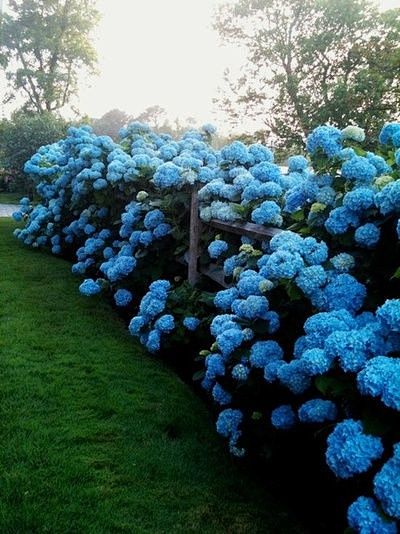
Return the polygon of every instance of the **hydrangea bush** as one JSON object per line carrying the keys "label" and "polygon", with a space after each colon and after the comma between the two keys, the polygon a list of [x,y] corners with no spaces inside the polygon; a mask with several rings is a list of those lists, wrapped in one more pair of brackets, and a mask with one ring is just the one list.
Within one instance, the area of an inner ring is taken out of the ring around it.
{"label": "hydrangea bush", "polygon": [[[254,453],[276,433],[286,433],[292,441],[299,429],[324,436],[324,450],[319,451],[333,477],[346,480],[364,476],[363,495],[355,495],[348,509],[348,524],[357,532],[395,533],[400,516],[400,285],[400,221],[400,123],[385,124],[374,152],[368,151],[364,130],[353,125],[342,130],[326,125],[316,128],[306,140],[307,155],[290,156],[286,173],[274,161],[273,152],[259,144],[247,145],[236,141],[216,151],[212,146],[213,129],[208,124],[198,131],[189,131],[179,140],[152,132],[146,125],[134,123],[122,130],[120,143],[94,135],[88,127],[71,128],[66,139],[41,149],[24,166],[34,181],[41,202],[34,207],[24,198],[14,218],[25,225],[14,233],[25,245],[44,247],[73,260],[72,271],[84,278],[79,288],[83,295],[109,294],[129,321],[129,330],[151,353],[190,346],[185,357],[201,360],[202,369],[195,375],[218,409],[216,431],[227,439],[231,453],[239,458]],[[221,289],[204,280],[194,289],[185,282],[185,252],[188,248],[189,211],[192,187],[199,188],[200,218],[206,223],[215,218],[227,222],[242,221],[282,229],[269,242],[223,233],[216,235],[208,225],[203,225],[201,264],[218,264],[223,271],[227,288]]]}

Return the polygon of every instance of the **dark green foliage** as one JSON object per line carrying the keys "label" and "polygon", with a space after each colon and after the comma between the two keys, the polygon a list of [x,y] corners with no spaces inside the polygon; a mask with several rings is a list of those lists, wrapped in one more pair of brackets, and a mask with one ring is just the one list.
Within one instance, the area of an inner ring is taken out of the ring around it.
{"label": "dark green foliage", "polygon": [[262,118],[265,125],[263,135],[264,139],[272,135],[281,144],[300,146],[308,132],[318,125],[328,122],[342,128],[353,122],[363,125],[369,135],[374,135],[383,122],[398,115],[400,110],[399,92],[400,84],[400,8],[380,13],[376,5],[369,0],[237,0],[235,4],[225,4],[220,10],[216,26],[223,37],[246,48],[248,61],[239,80],[229,80],[230,89],[219,102],[234,122],[241,121],[243,116]]}
{"label": "dark green foliage", "polygon": [[12,100],[19,92],[25,99],[24,109],[41,113],[59,110],[69,103],[77,90],[78,74],[84,67],[93,73],[96,62],[96,53],[90,41],[90,33],[99,19],[94,0],[8,0],[8,12],[3,16],[2,27],[2,38],[0,44],[0,63],[4,63],[11,90],[5,100]]}
{"label": "dark green foliage", "polygon": [[29,180],[23,173],[23,168],[25,163],[41,146],[53,143],[64,137],[68,126],[65,120],[52,114],[47,112],[34,114],[19,112],[14,114],[10,120],[5,119],[0,122],[0,168],[5,168],[14,178],[14,183],[10,184],[14,191],[16,189],[22,192],[26,192],[29,188]]}

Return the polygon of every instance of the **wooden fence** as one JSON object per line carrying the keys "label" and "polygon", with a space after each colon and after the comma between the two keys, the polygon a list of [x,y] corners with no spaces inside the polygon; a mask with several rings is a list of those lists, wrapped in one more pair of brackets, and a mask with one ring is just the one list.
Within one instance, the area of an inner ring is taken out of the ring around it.
{"label": "wooden fence", "polygon": [[197,283],[200,275],[206,276],[223,287],[231,287],[225,281],[223,269],[219,265],[212,263],[205,267],[198,267],[198,260],[200,253],[199,244],[202,227],[202,225],[207,225],[218,230],[242,236],[246,236],[257,240],[264,241],[269,240],[274,236],[283,231],[279,228],[267,227],[257,224],[245,222],[226,222],[214,219],[206,223],[200,220],[199,215],[199,209],[198,188],[194,186],[191,198],[190,221],[190,240],[189,249],[187,257],[188,271],[188,282],[193,286]]}

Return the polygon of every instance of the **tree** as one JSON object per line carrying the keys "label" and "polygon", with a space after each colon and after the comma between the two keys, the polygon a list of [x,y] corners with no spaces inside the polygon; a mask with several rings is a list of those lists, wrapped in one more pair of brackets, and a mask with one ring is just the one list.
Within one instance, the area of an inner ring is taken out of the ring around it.
{"label": "tree", "polygon": [[48,112],[29,114],[20,111],[14,113],[10,120],[5,119],[0,122],[0,167],[6,170],[8,174],[14,177],[14,185],[18,190],[28,192],[26,177],[24,177],[23,168],[25,163],[41,146],[53,143],[64,137],[65,137],[68,124],[63,119]]}
{"label": "tree", "polygon": [[166,109],[158,105],[154,105],[148,107],[141,113],[132,120],[148,124],[155,132],[160,133],[168,134],[176,138],[180,137],[184,132],[196,127],[197,122],[194,117],[187,117],[182,120],[177,117],[171,123],[168,118]]}
{"label": "tree", "polygon": [[114,139],[114,140],[118,140],[119,136],[119,132],[121,128],[133,119],[127,114],[125,112],[118,109],[113,109],[106,113],[100,118],[93,121],[93,130],[96,135],[107,135]]}
{"label": "tree", "polygon": [[7,77],[12,91],[5,99],[10,100],[17,93],[22,93],[25,99],[24,109],[41,113],[59,110],[68,104],[77,90],[78,73],[83,67],[92,73],[96,64],[96,52],[90,40],[90,33],[100,17],[94,6],[96,0],[9,0],[10,11],[3,16],[2,27],[2,38],[0,42],[0,55],[5,66]]}
{"label": "tree", "polygon": [[237,124],[239,117],[261,118],[267,135],[289,144],[301,144],[308,132],[318,124],[329,123],[342,127],[352,123],[360,123],[371,136],[386,119],[396,117],[400,110],[400,9],[380,13],[371,0],[238,0],[235,4],[223,5],[218,14],[216,26],[223,38],[245,47],[248,53],[240,78],[234,79],[227,73],[228,89],[218,101],[231,120]]}
{"label": "tree", "polygon": [[154,105],[148,107],[134,119],[135,121],[142,122],[147,124],[156,131],[160,131],[167,123],[167,115],[166,110],[162,107],[158,105]]}

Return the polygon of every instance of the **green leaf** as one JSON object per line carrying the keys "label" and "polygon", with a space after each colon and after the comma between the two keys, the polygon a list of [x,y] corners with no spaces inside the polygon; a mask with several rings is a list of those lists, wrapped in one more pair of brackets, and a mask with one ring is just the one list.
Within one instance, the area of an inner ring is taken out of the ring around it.
{"label": "green leaf", "polygon": [[363,416],[362,421],[363,427],[366,433],[381,436],[390,431],[392,427],[392,421],[382,420],[381,414],[374,414],[370,413]]}
{"label": "green leaf", "polygon": [[358,156],[365,156],[367,152],[360,147],[358,146],[353,146],[353,148],[355,152]]}
{"label": "green leaf", "polygon": [[329,376],[320,376],[315,378],[315,386],[322,394],[326,396],[341,397],[346,395],[353,390],[353,386],[348,378],[340,378]]}
{"label": "green leaf", "polygon": [[291,218],[295,221],[300,222],[304,221],[305,217],[305,214],[303,209],[301,209],[291,214]]}
{"label": "green leaf", "polygon": [[302,293],[294,284],[290,283],[288,283],[286,287],[286,290],[290,300],[294,301],[299,300],[303,298],[303,294]]}
{"label": "green leaf", "polygon": [[394,278],[400,278],[400,266],[395,272],[391,278],[393,279]]}
{"label": "green leaf", "polygon": [[192,377],[193,381],[198,381],[202,379],[203,379],[205,374],[203,370],[199,371],[198,371],[192,375],[194,376]]}

